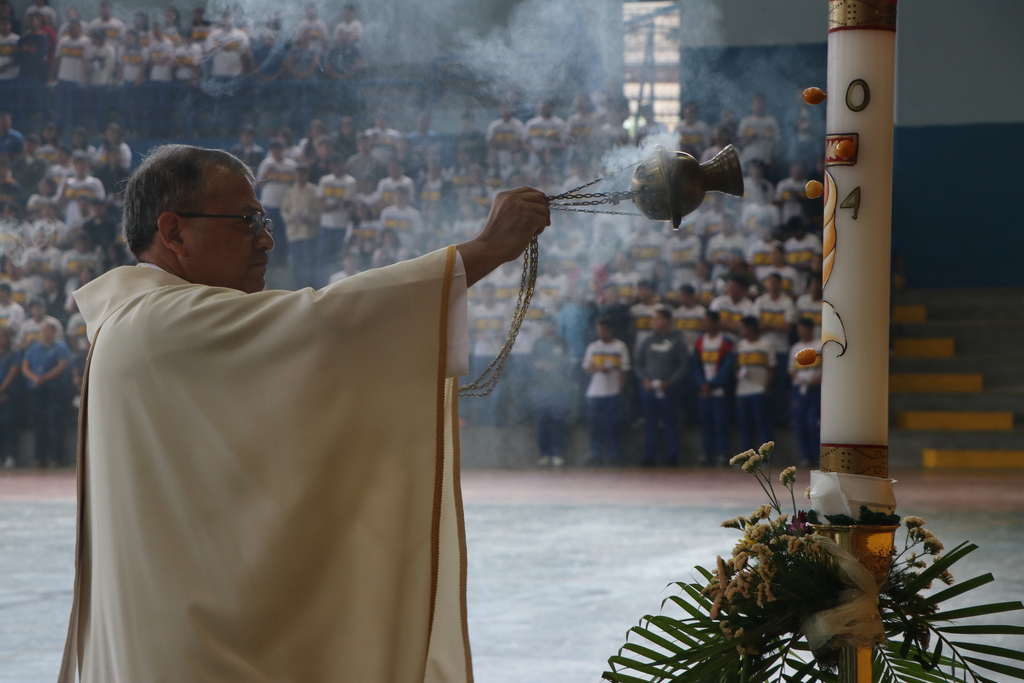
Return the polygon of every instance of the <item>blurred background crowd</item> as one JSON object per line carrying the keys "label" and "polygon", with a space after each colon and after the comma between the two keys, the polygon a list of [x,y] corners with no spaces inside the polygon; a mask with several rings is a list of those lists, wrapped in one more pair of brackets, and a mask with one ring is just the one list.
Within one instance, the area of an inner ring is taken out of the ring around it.
{"label": "blurred background crowd", "polygon": [[[527,98],[513,89],[489,107],[467,108],[450,130],[435,131],[430,109],[362,102],[359,93],[362,27],[356,6],[347,5],[332,28],[308,5],[302,22],[285,32],[275,16],[249,18],[237,7],[210,21],[199,7],[186,19],[172,7],[156,22],[147,12],[118,18],[106,1],[96,17],[83,17],[70,5],[60,18],[45,0],[38,0],[18,18],[6,0],[0,0],[0,442],[3,466],[68,464],[63,429],[69,423],[89,341],[71,292],[109,268],[133,263],[119,235],[120,191],[152,140],[189,142],[214,135],[253,170],[277,245],[272,255],[272,286],[316,288],[468,239],[481,230],[496,192],[526,184],[558,196],[648,155],[656,142],[707,161],[731,144],[738,148],[745,176],[742,199],[713,194],[676,229],[638,216],[556,212],[541,242],[541,271],[531,309],[495,393],[463,403],[466,423],[481,426],[536,425],[540,465],[721,464],[726,454],[767,441],[778,428],[794,428],[807,464],[816,461],[819,367],[796,368],[791,361],[794,349],[814,346],[821,317],[821,204],[804,193],[808,178],[821,178],[823,112],[805,107],[792,92],[754,94],[745,110],[703,111],[699,101],[684,102],[675,121],[655,116],[652,105],[632,105],[614,78],[593,90]],[[519,294],[522,264],[510,263],[470,290],[471,375],[486,369],[502,344]],[[591,449],[586,461],[566,455],[566,433],[576,422],[589,425]],[[679,434],[686,429],[701,430],[701,452],[681,453]],[[623,431],[644,429],[642,453],[624,453]],[[18,443],[25,433],[32,433],[31,449]]]}

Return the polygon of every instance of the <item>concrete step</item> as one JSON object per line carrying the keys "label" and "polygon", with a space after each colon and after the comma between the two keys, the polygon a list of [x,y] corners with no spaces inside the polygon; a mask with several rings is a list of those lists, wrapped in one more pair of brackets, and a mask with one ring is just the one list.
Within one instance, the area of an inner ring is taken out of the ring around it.
{"label": "concrete step", "polygon": [[982,374],[984,388],[1024,385],[1024,357],[1012,355],[980,355],[964,355],[951,358],[891,358],[890,363],[890,372],[894,374],[915,374],[919,373],[932,374]]}
{"label": "concrete step", "polygon": [[917,458],[917,467],[921,466],[920,456],[924,449],[956,450],[1024,450],[1024,430],[1018,429],[1007,431],[972,432],[964,431],[923,431],[892,429],[889,435],[890,452],[897,451],[906,456]]}
{"label": "concrete step", "polygon": [[981,392],[983,388],[983,375],[975,373],[890,373],[889,388],[890,393],[962,393]]}
{"label": "concrete step", "polygon": [[894,323],[911,324],[917,324],[927,322],[927,308],[925,305],[913,304],[896,304],[892,306],[890,321]]}
{"label": "concrete step", "polygon": [[967,355],[1000,354],[1024,346],[1024,320],[1004,319],[992,319],[983,321],[948,321],[930,322],[918,325],[908,324],[893,324],[890,329],[892,338],[954,338],[956,355]]}
{"label": "concrete step", "polygon": [[955,340],[951,338],[894,338],[892,345],[893,358],[947,358],[955,356]]}
{"label": "concrete step", "polygon": [[986,411],[1002,411],[1011,412],[1018,421],[1024,419],[1024,385],[1019,387],[993,388],[988,387],[981,393],[949,393],[929,394],[905,393],[889,394],[889,409],[895,413],[909,411],[963,411],[967,410]]}
{"label": "concrete step", "polygon": [[895,413],[894,424],[897,428],[911,430],[951,431],[1003,431],[1014,430],[1014,412],[948,411],[899,411]]}
{"label": "concrete step", "polygon": [[922,454],[922,466],[927,469],[1024,469],[1024,450],[923,449]]}
{"label": "concrete step", "polygon": [[903,307],[924,306],[927,312],[927,321],[932,322],[938,321],[959,320],[1009,319],[1024,320],[1024,289],[994,289],[990,290],[975,289],[971,290],[912,290],[899,295],[894,301],[894,309],[898,306]]}

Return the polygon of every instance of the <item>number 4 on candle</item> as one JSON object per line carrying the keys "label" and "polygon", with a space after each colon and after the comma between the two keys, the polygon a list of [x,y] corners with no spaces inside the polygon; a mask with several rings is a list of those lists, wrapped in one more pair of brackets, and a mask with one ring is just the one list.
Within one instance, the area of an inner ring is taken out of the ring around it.
{"label": "number 4 on candle", "polygon": [[861,199],[861,189],[859,185],[850,193],[840,206],[840,208],[849,208],[853,209],[852,219],[857,220],[858,216]]}

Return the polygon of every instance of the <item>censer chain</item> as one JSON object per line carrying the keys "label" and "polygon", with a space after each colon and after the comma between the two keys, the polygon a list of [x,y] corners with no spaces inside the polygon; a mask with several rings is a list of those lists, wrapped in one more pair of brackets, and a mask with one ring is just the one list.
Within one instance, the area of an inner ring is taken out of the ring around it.
{"label": "censer chain", "polygon": [[486,396],[491,393],[499,380],[505,363],[511,351],[526,315],[534,292],[538,271],[539,249],[538,238],[534,237],[530,242],[525,255],[519,293],[508,334],[496,357],[475,381],[459,387],[459,396]]}
{"label": "censer chain", "polygon": [[[511,351],[527,313],[534,292],[538,272],[539,250],[538,238],[534,237],[530,242],[525,255],[518,297],[507,337],[495,358],[476,380],[459,387],[459,396],[486,396],[491,393],[499,380],[506,361]],[[635,194],[630,191],[619,192],[574,194],[578,191],[638,165],[639,161],[602,177],[598,178],[562,194],[546,197],[551,209],[588,213],[601,213],[621,215],[640,215],[633,213],[591,210],[578,207],[608,204],[617,204],[621,201],[632,198]],[[566,202],[561,205],[553,202]]]}
{"label": "censer chain", "polygon": [[632,168],[641,162],[638,161],[617,170],[605,176],[597,178],[564,193],[546,197],[551,209],[587,213],[604,213],[620,215],[639,215],[634,213],[580,209],[573,207],[610,204],[617,205],[622,201],[631,199],[636,194],[631,191],[592,193],[576,194],[581,190],[591,186]]}

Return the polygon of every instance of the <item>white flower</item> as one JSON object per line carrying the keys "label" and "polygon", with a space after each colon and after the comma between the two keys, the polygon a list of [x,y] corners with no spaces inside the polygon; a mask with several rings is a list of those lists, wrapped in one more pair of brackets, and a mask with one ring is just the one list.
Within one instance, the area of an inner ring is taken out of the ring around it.
{"label": "white flower", "polygon": [[908,516],[903,519],[904,524],[908,529],[912,529],[920,527],[925,524],[925,520],[919,517],[913,516]]}
{"label": "white flower", "polygon": [[775,445],[774,441],[770,441],[765,443],[760,447],[758,451],[761,455],[766,457],[770,457],[774,450]]}
{"label": "white flower", "polygon": [[789,486],[795,483],[796,475],[796,467],[791,466],[784,469],[780,474],[779,478],[781,483],[786,486]]}
{"label": "white flower", "polygon": [[764,456],[760,454],[755,454],[745,461],[742,466],[743,471],[750,473],[754,473],[759,468]]}
{"label": "white flower", "polygon": [[734,456],[730,460],[730,465],[734,465],[741,464],[745,462],[751,457],[755,455],[755,453],[751,448],[749,450]]}

